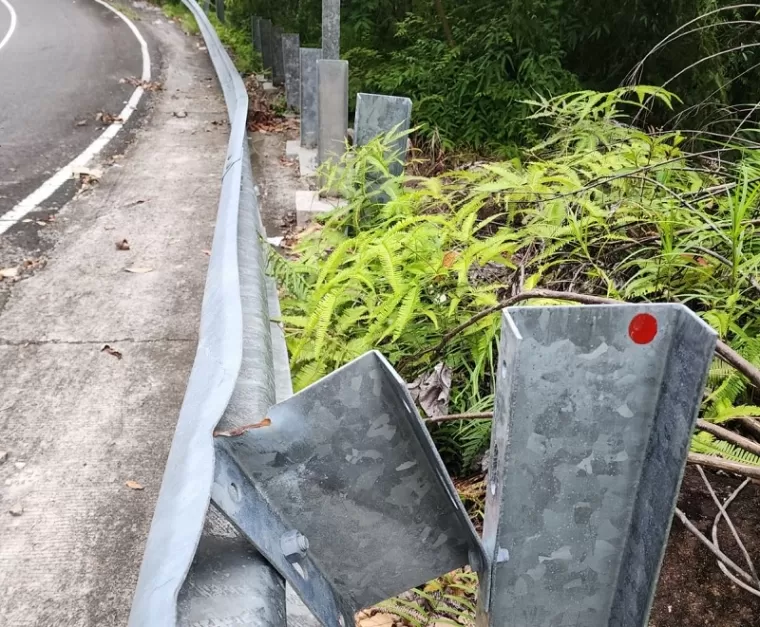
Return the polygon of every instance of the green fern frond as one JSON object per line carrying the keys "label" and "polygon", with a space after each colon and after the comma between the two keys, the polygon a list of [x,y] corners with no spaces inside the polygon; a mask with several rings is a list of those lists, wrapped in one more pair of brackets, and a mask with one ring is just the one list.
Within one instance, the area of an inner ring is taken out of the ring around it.
{"label": "green fern frond", "polygon": [[415,285],[407,292],[402,301],[397,313],[392,331],[393,331],[392,342],[397,341],[404,331],[412,318],[419,302],[420,290],[420,285]]}
{"label": "green fern frond", "polygon": [[706,432],[701,432],[692,437],[691,450],[697,453],[712,455],[740,463],[756,466],[760,466],[760,457],[741,448],[719,439]]}
{"label": "green fern frond", "polygon": [[314,314],[318,320],[314,328],[315,354],[315,359],[319,360],[328,332],[336,304],[338,300],[338,293],[332,292],[323,297],[318,306]]}

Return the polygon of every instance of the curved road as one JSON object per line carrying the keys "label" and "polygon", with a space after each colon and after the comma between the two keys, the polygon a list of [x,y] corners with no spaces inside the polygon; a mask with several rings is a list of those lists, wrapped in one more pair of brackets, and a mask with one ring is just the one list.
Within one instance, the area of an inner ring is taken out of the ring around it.
{"label": "curved road", "polygon": [[[124,21],[111,11],[94,0],[0,0],[0,218],[57,171],[87,148],[105,127],[94,118],[99,111],[118,115],[134,91],[134,85],[118,82],[125,77],[141,77],[142,57],[139,43]],[[13,11],[17,17],[13,29]]]}

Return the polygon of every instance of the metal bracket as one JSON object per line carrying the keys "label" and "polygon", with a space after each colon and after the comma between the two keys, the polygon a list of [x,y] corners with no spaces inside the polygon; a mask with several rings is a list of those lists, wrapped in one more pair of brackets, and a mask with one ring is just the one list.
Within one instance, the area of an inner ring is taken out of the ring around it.
{"label": "metal bracket", "polygon": [[216,438],[217,458],[212,498],[219,508],[296,590],[307,606],[325,626],[351,625],[355,612],[470,563],[477,569],[486,564],[484,550],[403,381],[379,352],[369,352],[268,411],[270,425],[234,438]]}
{"label": "metal bracket", "polygon": [[587,306],[583,307],[513,308],[503,314],[496,404],[493,429],[483,541],[492,567],[490,599],[480,601],[478,625],[536,627],[564,626],[607,627],[611,625],[645,627],[707,372],[717,338],[714,331],[682,305]]}

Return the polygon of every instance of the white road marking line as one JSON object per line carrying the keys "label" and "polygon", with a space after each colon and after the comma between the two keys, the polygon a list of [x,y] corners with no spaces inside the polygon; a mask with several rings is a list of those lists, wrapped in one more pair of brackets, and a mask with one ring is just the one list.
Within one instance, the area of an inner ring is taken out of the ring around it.
{"label": "white road marking line", "polygon": [[[137,87],[127,103],[118,116],[123,121],[112,123],[79,155],[49,178],[38,188],[17,204],[9,211],[0,217],[0,236],[21,220],[29,213],[37,209],[39,205],[48,198],[73,176],[73,168],[86,166],[116,135],[134,112],[144,92],[143,87]],[[102,0],[93,0],[116,14],[126,23],[137,39],[141,47],[142,59],[142,70],[141,81],[146,82],[151,80],[150,57],[149,50],[146,41],[131,20],[115,8]],[[1,0],[5,5],[8,0]]]}
{"label": "white road marking line", "polygon": [[17,18],[16,13],[13,7],[8,0],[0,0],[0,2],[6,7],[10,14],[10,24],[9,28],[7,32],[0,42],[0,49],[2,49],[7,43],[9,41],[15,30],[17,22]]}

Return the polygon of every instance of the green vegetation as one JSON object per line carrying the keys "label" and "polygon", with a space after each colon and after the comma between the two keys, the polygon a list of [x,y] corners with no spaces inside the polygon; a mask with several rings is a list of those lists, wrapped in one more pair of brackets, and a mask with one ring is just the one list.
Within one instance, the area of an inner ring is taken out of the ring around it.
{"label": "green vegetation", "polygon": [[[209,16],[210,21],[216,30],[220,39],[227,49],[237,69],[242,75],[246,75],[261,71],[261,62],[260,55],[254,51],[247,14],[237,7],[238,3],[232,2],[226,16],[227,22],[222,24],[213,12]],[[199,30],[196,21],[190,12],[180,0],[167,0],[162,3],[162,10],[168,18],[176,20],[187,34],[198,34]]]}
{"label": "green vegetation", "polygon": [[[608,91],[621,85],[635,65],[677,27],[685,28],[665,46],[659,47],[636,74],[631,83],[661,85],[674,78],[667,86],[690,105],[706,100],[700,108],[689,110],[680,128],[698,128],[717,115],[731,117],[731,113],[722,109],[726,104],[753,103],[760,99],[759,48],[755,42],[757,6],[719,0],[624,0],[615,3],[593,0],[343,0],[341,53],[351,64],[351,92],[364,91],[412,97],[414,124],[421,130],[419,139],[447,146],[506,155],[516,154],[519,146],[535,144],[543,129],[531,118],[524,101],[540,95],[547,98],[580,88]],[[304,45],[320,45],[321,0],[251,0],[253,13],[271,18],[286,30],[300,33]],[[657,124],[665,123],[666,118],[653,113]],[[678,73],[693,64],[694,71]],[[706,14],[698,23],[688,23]]]}
{"label": "green vegetation", "polygon": [[199,28],[194,18],[188,9],[180,2],[166,2],[162,4],[162,9],[167,18],[177,21],[180,24],[184,32],[188,34],[199,34]]}
{"label": "green vegetation", "polygon": [[[499,315],[472,318],[528,291],[530,304],[557,304],[557,297],[530,291],[539,288],[632,301],[683,302],[718,331],[720,337],[754,365],[760,365],[760,324],[757,313],[760,240],[753,235],[760,222],[760,154],[750,143],[736,138],[712,142],[709,148],[695,150],[693,138],[685,132],[646,132],[629,124],[647,103],[670,110],[679,100],[661,88],[635,87],[605,93],[582,91],[532,103],[531,121],[544,124],[549,136],[507,161],[480,164],[430,177],[392,176],[383,157],[394,137],[386,137],[350,152],[329,181],[349,203],[326,217],[324,227],[301,238],[291,262],[272,254],[272,266],[285,290],[282,305],[296,388],[301,388],[370,349],[380,349],[408,382],[442,362],[452,370],[450,413],[477,412],[492,409],[499,325]],[[727,423],[741,416],[760,416],[747,379],[717,359],[711,371],[701,416],[714,423]],[[433,426],[434,437],[453,474],[467,474],[490,440],[490,422],[476,419]],[[692,449],[754,464],[760,460],[700,432]]]}

